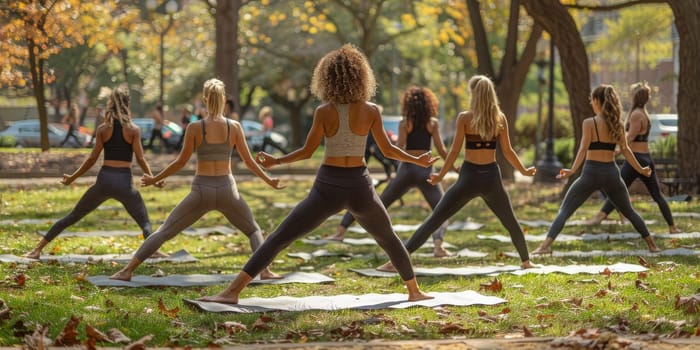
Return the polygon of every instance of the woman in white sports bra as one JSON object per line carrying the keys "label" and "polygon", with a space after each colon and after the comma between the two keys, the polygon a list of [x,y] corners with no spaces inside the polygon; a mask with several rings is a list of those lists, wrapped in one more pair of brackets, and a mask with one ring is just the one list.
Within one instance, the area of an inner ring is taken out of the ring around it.
{"label": "woman in white sports bra", "polygon": [[419,290],[407,251],[392,228],[389,216],[375,191],[364,160],[365,143],[368,133],[372,132],[378,146],[384,155],[390,158],[427,167],[437,160],[426,153],[416,156],[409,154],[390,143],[383,128],[381,116],[377,106],[367,101],[374,95],[376,85],[372,70],[365,56],[352,45],[345,45],[339,49],[331,52],[320,60],[314,71],[310,91],[324,103],[316,109],[312,125],[304,147],[278,158],[262,152],[255,159],[266,168],[309,158],[325,138],[325,153],[323,161],[308,197],[299,203],[253,255],[234,281],[223,291],[217,295],[200,298],[199,300],[234,304],[238,303],[239,295],[256,274],[271,262],[280,251],[321,224],[329,217],[344,209],[348,210],[385,251],[396,267],[408,290],[408,299],[412,301],[432,298]]}

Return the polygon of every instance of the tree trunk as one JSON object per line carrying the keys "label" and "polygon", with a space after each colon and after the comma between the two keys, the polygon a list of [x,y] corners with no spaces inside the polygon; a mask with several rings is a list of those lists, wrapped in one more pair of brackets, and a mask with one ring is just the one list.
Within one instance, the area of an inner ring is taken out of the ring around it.
{"label": "tree trunk", "polygon": [[302,111],[305,105],[311,97],[310,93],[307,96],[294,101],[290,101],[284,96],[279,95],[275,93],[269,95],[273,102],[285,108],[289,113],[289,120],[292,130],[292,146],[301,146],[304,142],[304,135],[302,135]]}
{"label": "tree trunk", "polygon": [[50,149],[50,145],[48,135],[48,122],[44,91],[43,71],[44,59],[38,58],[33,51],[38,48],[32,39],[28,39],[27,44],[33,89],[39,115],[40,129],[40,135],[41,151],[47,151]]}
{"label": "tree trunk", "polygon": [[574,155],[580,143],[582,131],[582,123],[584,119],[593,115],[593,111],[588,99],[590,94],[590,77],[589,64],[585,47],[575,22],[565,7],[557,0],[521,0],[529,15],[550,34],[557,48],[560,59],[560,65],[564,83],[568,92],[569,102],[575,135],[575,142]]}
{"label": "tree trunk", "polygon": [[242,5],[242,0],[218,0],[215,17],[216,37],[215,68],[215,75],[224,82],[227,92],[235,101],[235,112],[239,112],[240,89],[238,79],[238,53],[239,49],[238,38],[238,31],[239,11]]}
{"label": "tree trunk", "polygon": [[678,88],[677,105],[679,120],[677,142],[681,176],[687,178],[692,178],[700,182],[700,122],[698,115],[697,101],[700,94],[700,67],[697,63],[697,59],[700,55],[700,10],[700,3],[696,0],[676,0],[668,2],[674,14],[675,22],[679,35],[679,57],[680,69],[678,79]]}

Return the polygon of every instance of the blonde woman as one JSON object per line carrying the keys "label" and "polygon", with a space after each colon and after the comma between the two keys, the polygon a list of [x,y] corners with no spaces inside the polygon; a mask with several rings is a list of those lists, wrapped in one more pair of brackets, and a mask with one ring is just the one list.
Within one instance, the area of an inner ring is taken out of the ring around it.
{"label": "blonde woman", "polygon": [[[251,210],[238,192],[236,184],[231,172],[230,155],[234,146],[250,170],[273,188],[280,189],[279,180],[268,176],[253,160],[248,149],[242,127],[238,122],[224,117],[225,91],[224,84],[215,78],[204,82],[203,94],[207,110],[207,118],[188,124],[182,149],[177,158],[156,176],[144,175],[141,182],[145,186],[156,184],[181,169],[189,160],[193,152],[197,153],[196,172],[191,191],[173,210],[160,228],[143,243],[127,266],[109,278],[129,281],[135,269],[148,257],[160,248],[166,241],[171,239],[202,217],[205,213],[215,210],[221,212],[231,224],[241,230],[249,239],[252,250],[258,250],[263,241],[262,231],[254,219]],[[280,277],[269,271],[266,264],[259,272],[262,279]]]}
{"label": "blonde woman", "polygon": [[259,112],[259,119],[262,125],[263,142],[260,150],[264,152],[267,146],[268,145],[280,151],[284,154],[288,153],[284,148],[272,139],[272,134],[274,126],[273,116],[273,112],[272,108],[268,106],[263,106]]}
{"label": "blonde woman", "polygon": [[[668,204],[661,193],[657,177],[654,171],[655,167],[649,151],[648,139],[651,127],[651,123],[649,115],[646,109],[646,105],[649,100],[651,89],[645,82],[635,84],[632,89],[633,103],[625,124],[626,138],[630,149],[641,166],[649,166],[652,171],[652,175],[648,177],[644,176],[635,170],[631,163],[626,160],[622,166],[620,173],[625,184],[628,188],[634,180],[638,178],[643,182],[651,196],[657,204],[668,226],[670,233],[680,233],[681,231],[675,224]],[[606,200],[602,208],[590,222],[592,224],[600,224],[613,210],[614,206],[611,200]]]}
{"label": "blonde woman", "polygon": [[122,203],[128,213],[138,224],[146,239],[151,233],[151,226],[144,202],[140,194],[133,186],[131,169],[132,161],[134,155],[144,174],[151,175],[151,170],[144,157],[140,129],[131,121],[130,102],[129,90],[123,85],[113,90],[108,101],[103,123],[96,127],[96,136],[95,144],[89,156],[77,170],[72,175],[64,174],[61,183],[68,186],[92,167],[99,158],[104,148],[104,155],[103,164],[97,176],[96,183],[88,189],[78,202],[73,210],[65,217],[54,223],[35,248],[24,256],[30,258],[38,259],[44,247],[64,230],[75,223],[94,210],[102,203],[108,199],[112,198]]}
{"label": "blonde woman", "polygon": [[[462,145],[465,144],[465,155],[457,182],[447,191],[431,214],[406,243],[407,250],[412,253],[422,246],[431,234],[472,199],[476,197],[482,198],[508,231],[521,259],[523,269],[532,267],[523,232],[516,218],[510,201],[501,181],[501,173],[496,160],[496,148],[498,144],[509,163],[524,175],[533,176],[537,170],[533,167],[525,168],[510,144],[507,121],[500,109],[493,84],[488,77],[478,75],[471,78],[468,84],[471,95],[470,110],[462,112],[457,116],[454,140],[440,173],[431,174],[428,181],[434,185],[438,184],[452,167],[461,150]],[[394,271],[393,263],[389,262],[376,269],[383,271]]]}
{"label": "blonde woman", "polygon": [[234,304],[238,303],[240,293],[260,270],[272,261],[278,253],[303,235],[317,227],[332,215],[344,209],[349,210],[363,227],[372,235],[396,265],[400,275],[407,287],[409,300],[431,299],[419,289],[408,254],[391,226],[390,218],[375,191],[364,160],[365,143],[370,132],[374,135],[377,145],[387,157],[427,167],[436,160],[426,153],[416,156],[407,153],[390,143],[383,128],[381,115],[376,105],[367,102],[374,94],[376,85],[372,70],[365,56],[353,46],[345,45],[339,49],[330,52],[321,59],[314,70],[311,86],[312,93],[324,103],[315,110],[313,122],[305,144],[302,148],[278,158],[263,152],[258,155],[257,161],[266,168],[309,158],[325,138],[325,152],[323,161],[308,197],[298,204],[258,250],[253,255],[233,282],[223,291],[217,295],[200,298],[199,300]]}
{"label": "blonde woman", "polygon": [[593,90],[590,99],[595,116],[584,120],[582,127],[582,137],[578,152],[571,169],[562,169],[556,178],[566,178],[572,175],[583,165],[583,169],[580,177],[574,181],[565,196],[558,214],[550,228],[546,239],[532,254],[552,254],[551,246],[567,220],[593,192],[600,190],[604,191],[615,206],[624,216],[628,218],[647,244],[649,251],[654,252],[660,251],[650,234],[643,220],[632,207],[627,189],[620,176],[620,172],[614,161],[614,152],[617,145],[621,152],[637,172],[647,177],[651,176],[652,170],[649,166],[642,167],[637,160],[628,145],[621,119],[621,105],[617,94],[611,85],[600,85]]}

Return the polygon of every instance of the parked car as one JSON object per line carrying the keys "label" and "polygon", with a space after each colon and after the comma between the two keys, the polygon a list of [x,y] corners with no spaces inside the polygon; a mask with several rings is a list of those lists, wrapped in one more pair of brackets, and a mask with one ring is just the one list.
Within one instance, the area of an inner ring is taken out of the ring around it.
{"label": "parked car", "polygon": [[650,122],[651,122],[649,138],[649,143],[665,137],[671,135],[677,136],[678,128],[678,118],[677,114],[650,114]]}
{"label": "parked car", "polygon": [[[253,152],[257,152],[261,151],[264,137],[262,133],[263,129],[262,124],[254,120],[244,119],[241,122],[249,149]],[[286,149],[288,145],[288,140],[283,135],[273,131],[271,135],[272,140],[278,144],[283,148]],[[265,152],[272,153],[275,149],[270,146],[267,146]]]}
{"label": "parked car", "polygon": [[398,140],[398,136],[399,132],[398,130],[400,121],[404,118],[401,116],[390,115],[382,116],[382,120],[383,126],[388,137],[391,142],[395,144]]}
{"label": "parked car", "polygon": [[[34,119],[32,120],[25,120],[13,122],[8,128],[0,132],[0,137],[11,137],[14,141],[16,147],[41,147],[40,126],[39,120]],[[50,123],[47,126],[50,147],[61,147],[60,144],[65,138],[67,131],[64,129],[62,124]],[[87,134],[79,132],[78,137],[81,143],[77,143],[74,138],[70,138],[64,146],[78,148],[87,146],[91,140],[91,136]]]}
{"label": "parked car", "polygon": [[[166,148],[174,149],[178,144],[180,140],[184,135],[184,129],[177,123],[165,120],[162,131],[163,136],[166,140]],[[153,118],[133,118],[132,120],[141,130],[142,145],[147,145],[151,137],[154,123]]]}

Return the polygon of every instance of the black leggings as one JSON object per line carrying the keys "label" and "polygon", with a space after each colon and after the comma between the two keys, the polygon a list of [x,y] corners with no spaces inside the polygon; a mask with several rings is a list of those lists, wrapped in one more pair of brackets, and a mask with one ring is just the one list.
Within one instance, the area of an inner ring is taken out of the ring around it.
{"label": "black leggings", "polygon": [[69,214],[52,225],[44,237],[45,240],[50,242],[64,230],[77,222],[89,213],[94,210],[102,203],[108,199],[112,198],[122,203],[128,213],[138,224],[142,231],[145,239],[152,233],[151,226],[144,202],[140,194],[132,185],[132,176],[130,168],[119,168],[103,166],[98,174],[96,183],[88,189],[78,202],[75,207]]}
{"label": "black leggings", "polygon": [[[656,174],[655,167],[650,155],[647,153],[633,153],[641,166],[649,166],[652,170],[652,175],[649,177],[644,176],[637,172],[628,161],[625,161],[620,171],[621,177],[628,188],[635,179],[640,178],[646,187],[652,197],[657,204],[669,227],[674,225],[673,218],[669,207],[661,192]],[[612,202],[608,198],[601,209],[605,214],[609,214],[615,208]]]}
{"label": "black leggings", "polygon": [[461,168],[458,180],[445,194],[426,221],[421,225],[406,244],[407,251],[413,252],[422,246],[430,234],[471,200],[476,197],[481,197],[494,214],[498,217],[501,223],[509,232],[511,239],[519,254],[522,261],[530,260],[523,232],[516,218],[510,201],[501,181],[501,172],[496,162],[483,165],[471,163],[465,161]]}
{"label": "black leggings", "polygon": [[255,276],[261,272],[264,267],[269,265],[280,251],[284,249],[300,237],[322,224],[327,218],[343,209],[349,210],[357,219],[359,223],[366,231],[372,235],[379,245],[387,254],[404,281],[412,279],[414,275],[409,256],[401,241],[392,229],[390,218],[374,189],[372,182],[366,167],[343,168],[323,165],[319,169],[313,186],[308,197],[303,200],[296,206],[279,226],[254,253],[242,270],[251,276]]}
{"label": "black leggings", "polygon": [[624,216],[630,220],[630,221],[643,238],[649,236],[649,232],[643,220],[633,208],[630,201],[627,188],[620,177],[620,173],[618,168],[614,162],[603,162],[586,160],[580,177],[576,179],[567,192],[561,206],[558,214],[551,226],[548,233],[548,237],[555,239],[562,230],[567,219],[597,190],[603,191],[607,197]]}
{"label": "black leggings", "polygon": [[[418,187],[426,201],[427,201],[432,209],[434,209],[442,197],[443,193],[440,186],[434,186],[427,182],[433,168],[429,167],[425,168],[420,166],[409,163],[400,163],[395,177],[389,183],[381,195],[380,198],[385,208],[387,208],[406,193],[410,188]],[[446,220],[432,235],[433,239],[443,239],[448,222]],[[348,211],[341,221],[340,225],[347,228],[356,220]]]}

